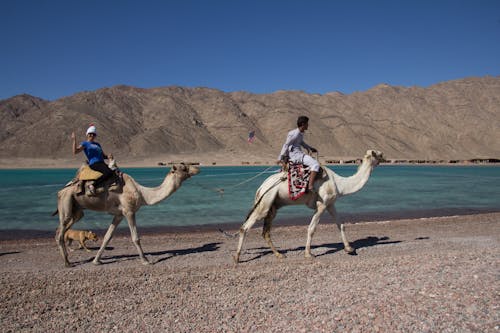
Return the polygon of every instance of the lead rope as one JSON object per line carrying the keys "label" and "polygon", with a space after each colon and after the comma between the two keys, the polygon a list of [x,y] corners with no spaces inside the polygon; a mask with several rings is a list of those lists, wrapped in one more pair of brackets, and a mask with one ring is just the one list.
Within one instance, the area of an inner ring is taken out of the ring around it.
{"label": "lead rope", "polygon": [[260,176],[265,173],[269,170],[275,166],[271,166],[254,176],[248,179],[236,184],[229,187],[230,188],[234,188],[246,183]]}
{"label": "lead rope", "polygon": [[[228,189],[232,189],[242,185],[249,182],[254,179],[260,176],[268,171],[275,166],[271,166],[256,175],[236,184],[227,187]],[[196,182],[195,185],[196,185],[206,190],[212,191],[216,192],[220,194],[220,197],[224,197],[223,196],[225,192],[225,188],[210,188],[202,185]]]}

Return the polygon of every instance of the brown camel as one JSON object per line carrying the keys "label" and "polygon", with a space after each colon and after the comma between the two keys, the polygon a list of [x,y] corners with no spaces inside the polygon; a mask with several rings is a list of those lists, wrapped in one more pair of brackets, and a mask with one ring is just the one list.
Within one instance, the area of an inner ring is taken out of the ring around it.
{"label": "brown camel", "polygon": [[121,192],[107,191],[96,196],[78,195],[77,183],[64,188],[58,192],[58,208],[60,224],[56,234],[56,242],[58,246],[66,267],[71,267],[64,239],[64,234],[71,226],[83,217],[83,210],[87,209],[109,213],[114,216],[113,220],[107,231],[100,248],[96,256],[92,262],[97,265],[101,263],[100,259],[116,228],[125,216],[126,220],[127,218],[132,240],[138,251],[140,258],[145,265],[150,263],[145,257],[140,242],[137,230],[135,213],[144,205],[154,205],[165,199],[175,192],[181,185],[183,181],[199,173],[199,168],[191,165],[180,164],[172,167],[160,186],[153,188],[148,188],[140,185],[130,176],[126,174],[123,175],[124,184]]}

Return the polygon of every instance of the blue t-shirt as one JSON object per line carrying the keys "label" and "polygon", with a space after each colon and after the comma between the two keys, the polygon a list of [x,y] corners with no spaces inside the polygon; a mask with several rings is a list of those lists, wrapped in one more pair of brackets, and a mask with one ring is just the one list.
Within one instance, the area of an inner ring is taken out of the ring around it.
{"label": "blue t-shirt", "polygon": [[84,148],[84,152],[87,158],[89,165],[93,165],[95,163],[100,162],[104,162],[103,153],[103,151],[99,143],[95,142],[94,142],[85,141],[80,144]]}

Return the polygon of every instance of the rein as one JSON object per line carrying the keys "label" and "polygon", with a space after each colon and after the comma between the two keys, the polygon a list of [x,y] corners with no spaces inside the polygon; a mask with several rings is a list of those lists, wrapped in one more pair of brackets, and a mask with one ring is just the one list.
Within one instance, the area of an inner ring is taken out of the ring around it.
{"label": "rein", "polygon": [[270,166],[261,172],[245,180],[233,185],[231,185],[226,188],[211,188],[204,186],[201,184],[197,182],[193,183],[203,189],[215,192],[220,194],[220,197],[223,197],[224,193],[225,193],[226,189],[233,189],[244,184],[249,182],[267,172],[272,168],[275,166]]}

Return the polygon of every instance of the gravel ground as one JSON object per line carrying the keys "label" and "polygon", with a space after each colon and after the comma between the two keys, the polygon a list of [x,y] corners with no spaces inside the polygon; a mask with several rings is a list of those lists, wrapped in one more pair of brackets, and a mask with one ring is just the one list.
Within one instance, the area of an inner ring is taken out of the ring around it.
{"label": "gravel ground", "polygon": [[348,237],[357,251],[357,256],[345,255],[336,227],[330,224],[320,225],[313,240],[314,259],[303,258],[307,226],[288,226],[274,228],[273,239],[286,258],[278,261],[269,251],[260,235],[260,227],[249,232],[240,264],[235,267],[231,257],[237,241],[215,231],[172,233],[142,236],[142,246],[154,265],[144,266],[139,262],[135,248],[128,237],[120,236],[113,239],[103,257],[104,264],[96,267],[90,263],[99,244],[89,243],[94,253],[79,251],[70,252],[70,259],[76,266],[65,269],[53,239],[35,239],[0,242],[0,265],[1,289],[0,316],[2,332],[69,332],[290,332],[500,332],[500,242],[500,213],[352,224],[346,227]]}

